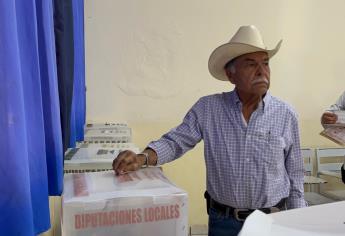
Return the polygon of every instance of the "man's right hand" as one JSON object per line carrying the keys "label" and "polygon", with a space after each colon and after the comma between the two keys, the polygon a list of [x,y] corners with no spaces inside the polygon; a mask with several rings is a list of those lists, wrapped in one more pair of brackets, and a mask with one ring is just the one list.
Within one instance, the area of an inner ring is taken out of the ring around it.
{"label": "man's right hand", "polygon": [[118,175],[124,174],[130,171],[134,171],[140,169],[141,167],[145,162],[145,156],[141,155],[138,155],[132,151],[128,150],[119,153],[117,157],[114,160],[112,166],[117,176]]}
{"label": "man's right hand", "polygon": [[321,120],[321,124],[332,124],[336,123],[337,119],[338,118],[336,114],[331,112],[326,112],[322,114]]}

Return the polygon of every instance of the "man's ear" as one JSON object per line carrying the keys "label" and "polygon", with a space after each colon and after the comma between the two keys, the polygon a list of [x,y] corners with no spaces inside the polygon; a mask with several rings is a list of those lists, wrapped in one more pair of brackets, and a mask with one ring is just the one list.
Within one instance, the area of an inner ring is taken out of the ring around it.
{"label": "man's ear", "polygon": [[233,84],[235,84],[235,83],[234,79],[233,74],[230,69],[225,69],[225,71],[229,81]]}

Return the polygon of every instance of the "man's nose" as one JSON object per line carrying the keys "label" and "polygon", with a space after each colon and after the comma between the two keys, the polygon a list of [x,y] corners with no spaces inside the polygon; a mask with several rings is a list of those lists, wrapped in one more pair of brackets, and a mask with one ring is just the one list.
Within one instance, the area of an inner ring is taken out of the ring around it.
{"label": "man's nose", "polygon": [[262,75],[264,69],[262,65],[259,63],[258,62],[256,73],[258,75]]}
{"label": "man's nose", "polygon": [[256,74],[259,75],[261,75],[266,72],[265,64],[261,63],[258,63],[257,66]]}

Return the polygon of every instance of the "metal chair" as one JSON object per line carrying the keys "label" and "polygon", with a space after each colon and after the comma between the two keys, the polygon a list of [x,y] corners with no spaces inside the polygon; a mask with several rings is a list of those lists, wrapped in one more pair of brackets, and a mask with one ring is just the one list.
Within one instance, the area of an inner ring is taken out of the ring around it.
{"label": "metal chair", "polygon": [[[308,203],[310,205],[318,205],[332,202],[335,201],[331,199],[324,196],[320,194],[320,185],[326,183],[327,183],[327,181],[321,178],[313,176],[313,164],[312,160],[314,151],[310,148],[303,148],[302,150],[301,148],[301,153],[304,160],[304,170],[305,168],[304,185],[308,186],[306,187],[307,191],[304,194],[305,199]],[[317,186],[317,190],[315,193],[313,186]]]}
{"label": "metal chair", "polygon": [[[326,176],[330,177],[335,178],[337,182],[342,183],[341,180],[341,167],[343,163],[343,159],[345,154],[345,148],[318,148],[317,150],[316,148],[317,168],[318,168],[317,172],[317,176]],[[334,199],[339,200],[345,200],[345,190],[332,190],[328,191],[323,191],[323,195],[324,194]]]}

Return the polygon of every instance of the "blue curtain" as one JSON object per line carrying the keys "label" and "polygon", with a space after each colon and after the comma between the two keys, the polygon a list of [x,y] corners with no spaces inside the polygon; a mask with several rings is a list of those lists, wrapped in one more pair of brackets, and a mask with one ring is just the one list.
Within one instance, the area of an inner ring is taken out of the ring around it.
{"label": "blue curtain", "polygon": [[85,76],[85,65],[84,42],[84,0],[73,0],[73,7],[74,41],[74,82],[72,103],[71,118],[71,126],[70,147],[75,147],[77,141],[84,140],[84,128],[86,113],[86,99]]}
{"label": "blue curtain", "polygon": [[[55,11],[53,0],[0,0],[0,143],[0,235],[23,235],[27,236],[36,235],[50,229],[49,208],[49,195],[60,195],[63,188],[63,146],[62,123],[60,115],[67,105],[71,106],[72,101],[68,104],[60,104],[59,83],[56,46],[60,39],[56,38]],[[85,125],[78,123],[85,118],[85,110],[76,110],[73,117],[84,117],[76,119],[75,128]],[[72,85],[73,90],[79,90],[85,87],[83,73],[77,85]],[[81,94],[78,98],[85,102],[85,94]],[[81,13],[84,9],[78,9]],[[81,60],[82,68],[84,65]],[[68,27],[73,28],[70,24]]]}
{"label": "blue curtain", "polygon": [[41,92],[44,99],[42,100],[44,116],[45,139],[46,147],[46,156],[48,172],[48,177],[49,195],[61,195],[63,187],[63,153],[61,127],[58,89],[56,61],[55,40],[53,25],[53,7],[51,1],[41,0],[36,1],[37,17],[39,52],[40,74],[42,90]]}
{"label": "blue curtain", "polygon": [[71,127],[71,114],[73,93],[74,85],[73,87],[74,75],[74,43],[73,20],[72,0],[53,0],[54,6],[54,26],[56,49],[57,68],[58,80],[61,122],[63,146],[65,152],[70,145]]}
{"label": "blue curtain", "polygon": [[0,137],[0,151],[1,155],[0,164],[1,170],[0,177],[1,185],[0,204],[1,209],[0,220],[0,231],[2,235],[34,235],[50,228],[49,212],[48,189],[44,123],[42,101],[38,41],[36,5],[34,0],[12,1],[0,0],[0,7],[0,36],[1,40],[0,47],[0,72],[1,83],[0,96],[1,118],[0,129],[2,133]]}

